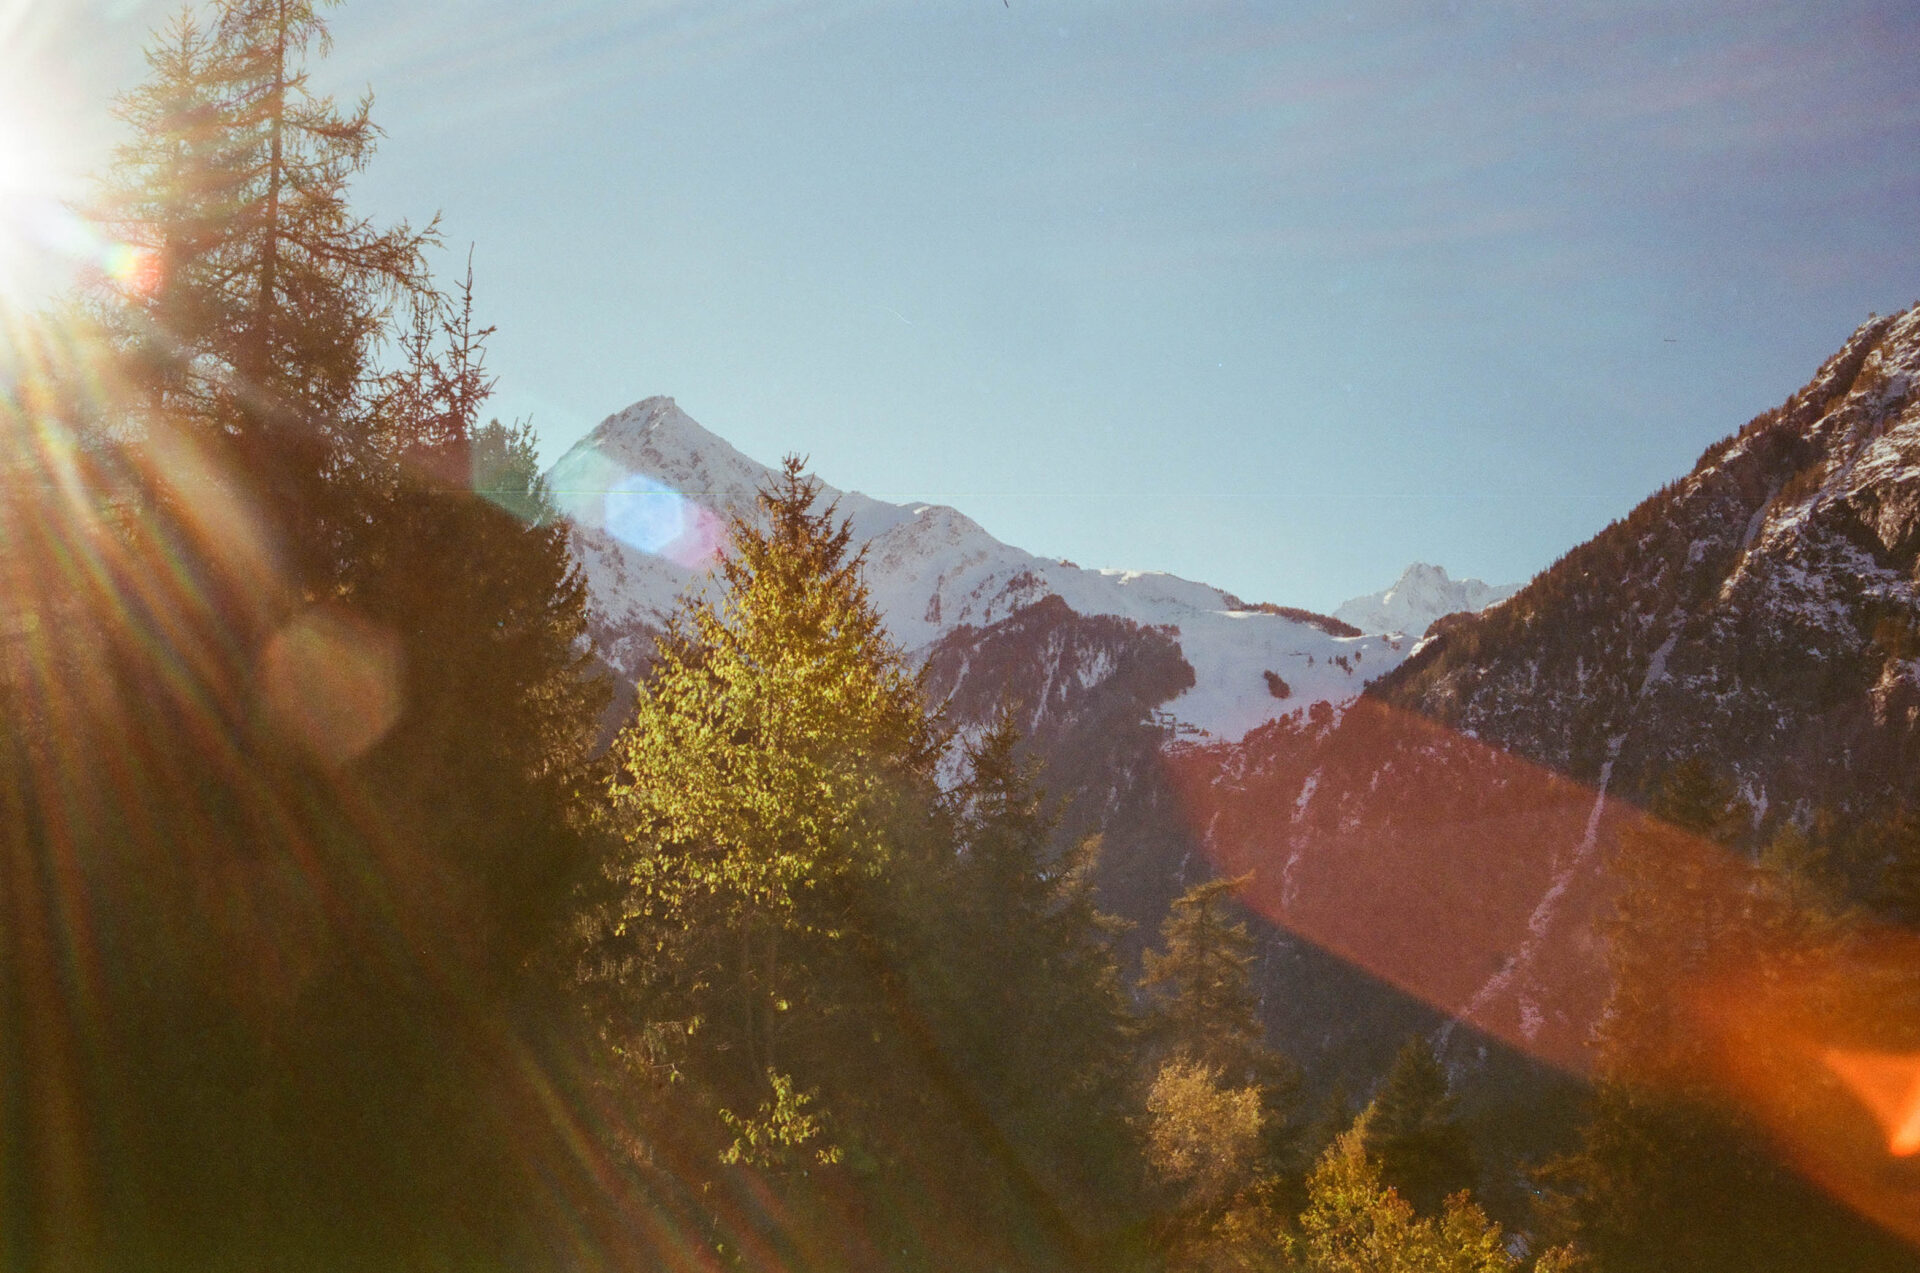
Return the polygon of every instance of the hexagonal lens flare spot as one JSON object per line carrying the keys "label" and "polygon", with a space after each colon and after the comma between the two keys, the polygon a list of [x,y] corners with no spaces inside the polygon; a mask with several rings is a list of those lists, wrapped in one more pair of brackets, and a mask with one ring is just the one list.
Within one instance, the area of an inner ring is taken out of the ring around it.
{"label": "hexagonal lens flare spot", "polygon": [[397,723],[404,709],[403,648],[394,632],[339,605],[321,605],[307,610],[275,633],[263,649],[259,665],[260,690],[266,711],[280,728],[308,748],[322,763],[336,768],[367,752]]}

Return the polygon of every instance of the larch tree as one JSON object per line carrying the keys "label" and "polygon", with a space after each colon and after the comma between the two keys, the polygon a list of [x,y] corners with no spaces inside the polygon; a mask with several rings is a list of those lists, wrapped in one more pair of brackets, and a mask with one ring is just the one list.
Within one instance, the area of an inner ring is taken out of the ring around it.
{"label": "larch tree", "polygon": [[1294,1136],[1300,1076],[1292,1060],[1267,1045],[1252,974],[1255,945],[1244,921],[1234,918],[1229,908],[1242,880],[1210,880],[1194,886],[1175,901],[1162,927],[1162,949],[1144,951],[1141,984],[1149,1005],[1146,1029],[1150,1049],[1164,1056],[1182,1057],[1217,1071],[1223,1083],[1234,1086],[1252,1083],[1260,1088],[1269,1118],[1269,1157],[1283,1158]]}
{"label": "larch tree", "polygon": [[1245,924],[1229,915],[1228,908],[1243,880],[1214,879],[1195,886],[1176,900],[1162,928],[1163,950],[1145,952],[1141,984],[1153,1001],[1154,1030],[1163,1048],[1219,1070],[1232,1082],[1247,1082],[1265,1056],[1264,1029],[1258,1019],[1258,1002],[1250,974],[1255,948]]}
{"label": "larch tree", "polygon": [[322,587],[335,576],[354,519],[345,499],[355,488],[332,480],[371,465],[374,440],[366,389],[393,309],[432,296],[423,250],[435,241],[434,228],[378,227],[351,209],[346,186],[370,159],[379,135],[367,97],[347,111],[309,89],[305,57],[330,47],[320,0],[221,0],[205,26],[186,13],[176,18],[149,55],[151,79],[122,98],[118,114],[128,130],[94,209],[104,230],[140,253],[131,276],[102,291],[101,317],[126,350],[138,399],[135,429],[182,430],[212,454],[212,472],[240,485],[266,516],[303,589]]}
{"label": "larch tree", "polygon": [[1149,999],[1147,1030],[1153,1067],[1147,1090],[1147,1135],[1150,1163],[1173,1195],[1160,1240],[1173,1267],[1197,1267],[1226,1258],[1230,1251],[1271,1244],[1291,1194],[1299,1078],[1290,1060],[1266,1046],[1252,979],[1254,944],[1247,927],[1227,910],[1243,880],[1217,879],[1196,885],[1175,901],[1162,927],[1162,950],[1144,952],[1141,985]]}

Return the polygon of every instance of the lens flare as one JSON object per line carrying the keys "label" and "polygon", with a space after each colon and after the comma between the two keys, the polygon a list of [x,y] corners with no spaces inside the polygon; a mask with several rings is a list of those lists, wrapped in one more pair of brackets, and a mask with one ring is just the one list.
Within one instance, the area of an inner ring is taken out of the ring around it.
{"label": "lens flare", "polygon": [[317,606],[296,618],[272,637],[261,656],[260,677],[265,705],[280,727],[310,749],[324,763],[336,767],[366,752],[397,723],[403,709],[402,652],[395,634],[339,606]]}
{"label": "lens flare", "polygon": [[1694,988],[1691,1011],[1715,1042],[1710,1079],[1764,1126],[1781,1158],[1837,1199],[1911,1242],[1920,1242],[1920,1016],[1913,995],[1913,969],[1920,966],[1920,938],[1900,928],[1866,923],[1845,944],[1788,938],[1762,957],[1730,961],[1726,972]]}
{"label": "lens flare", "polygon": [[1891,1053],[1828,1048],[1823,1055],[1824,1062],[1886,1130],[1888,1152],[1895,1157],[1910,1157],[1920,1151],[1920,1053]]}
{"label": "lens flare", "polygon": [[103,233],[93,222],[56,198],[38,191],[10,190],[0,184],[0,287],[1,299],[31,303],[77,281],[99,280],[128,295],[150,295],[158,286],[162,277],[159,254],[143,246],[122,241]]}
{"label": "lens flare", "polygon": [[160,282],[159,256],[147,248],[109,238],[78,212],[52,201],[41,201],[28,225],[30,239],[38,248],[78,275],[98,277],[129,294],[151,293]]}
{"label": "lens flare", "polygon": [[[1239,900],[1271,923],[1425,1002],[1460,1023],[1572,1075],[1593,1075],[1598,1041],[1618,1024],[1608,1005],[1612,976],[1609,947],[1627,931],[1642,980],[1627,1010],[1640,1014],[1607,1057],[1606,1077],[1682,1100],[1731,1103],[1756,1121],[1780,1159],[1839,1201],[1910,1242],[1920,1242],[1920,1001],[1914,994],[1920,935],[1856,916],[1840,922],[1791,899],[1772,876],[1729,848],[1664,823],[1610,792],[1610,762],[1591,787],[1414,714],[1363,697],[1345,710],[1337,741],[1394,781],[1372,794],[1379,813],[1359,818],[1338,789],[1324,790],[1312,726],[1275,734],[1260,762],[1223,776],[1219,761],[1200,748],[1167,757],[1186,818],[1221,876],[1247,878]],[[1647,898],[1684,899],[1673,912],[1647,908]],[[1637,844],[1633,862],[1614,850]]]}
{"label": "lens flare", "polygon": [[686,532],[688,520],[688,502],[668,485],[648,476],[637,474],[623,480],[608,492],[606,498],[606,529],[622,542],[648,553],[661,554]]}
{"label": "lens flare", "polygon": [[159,281],[158,256],[143,248],[123,243],[110,243],[96,254],[101,272],[114,283],[126,291],[145,294],[154,290]]}
{"label": "lens flare", "polygon": [[726,519],[660,478],[630,469],[609,455],[586,450],[569,456],[554,471],[551,490],[558,507],[576,526],[602,532],[622,546],[690,570],[705,570],[723,552],[727,535]]}
{"label": "lens flare", "polygon": [[622,544],[650,555],[661,557],[689,570],[705,569],[721,553],[727,531],[723,519],[662,481],[640,473],[621,478],[606,491],[603,503],[603,529]]}

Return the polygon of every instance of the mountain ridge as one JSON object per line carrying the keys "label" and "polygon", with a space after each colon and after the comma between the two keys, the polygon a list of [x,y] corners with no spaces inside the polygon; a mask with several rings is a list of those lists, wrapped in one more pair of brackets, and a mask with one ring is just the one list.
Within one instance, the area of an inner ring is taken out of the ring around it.
{"label": "mountain ridge", "polygon": [[[919,658],[959,628],[987,629],[1051,595],[1080,615],[1108,615],[1174,631],[1195,680],[1164,709],[1199,737],[1233,740],[1288,713],[1351,701],[1369,679],[1397,665],[1408,644],[1300,609],[1270,605],[1251,606],[1217,587],[1159,572],[1084,568],[1004,544],[959,510],[930,503],[894,504],[823,484],[821,495],[849,520],[855,544],[864,552],[867,586],[896,643]],[[547,475],[549,493],[574,528],[574,550],[588,581],[592,633],[609,663],[625,676],[636,676],[682,594],[704,590],[704,573],[722,547],[729,518],[758,516],[754,493],[773,473],[685,415],[671,398],[653,396],[608,417],[555,463]]]}
{"label": "mountain ridge", "polygon": [[[1680,763],[1700,762],[1730,782],[1750,813],[1739,851],[1751,855],[1786,822],[1805,828],[1825,813],[1866,819],[1920,796],[1920,307],[1860,326],[1799,392],[1706,450],[1690,471],[1566,554],[1501,605],[1441,619],[1411,655],[1319,731],[1268,728],[1207,758],[1184,782],[1217,870],[1252,874],[1247,901],[1274,926],[1322,944],[1460,1020],[1579,1074],[1608,991],[1604,935],[1613,887],[1606,848]],[[1871,896],[1884,863],[1865,858],[1835,864],[1855,897]]]}

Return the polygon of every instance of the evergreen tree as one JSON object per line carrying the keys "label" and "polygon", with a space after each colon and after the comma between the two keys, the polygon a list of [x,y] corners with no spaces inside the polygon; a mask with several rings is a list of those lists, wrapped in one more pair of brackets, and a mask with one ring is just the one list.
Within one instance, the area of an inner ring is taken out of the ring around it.
{"label": "evergreen tree", "polygon": [[1340,1136],[1352,1128],[1356,1119],[1356,1108],[1344,1079],[1336,1077],[1328,1091],[1308,1118],[1300,1135],[1298,1148],[1309,1170]]}
{"label": "evergreen tree", "polygon": [[952,1060],[1034,1175],[1092,1230],[1124,1218],[1136,1184],[1134,1156],[1124,1131],[1132,1038],[1111,941],[1121,926],[1095,906],[1091,876],[1099,841],[1090,839],[1059,855],[1051,847],[1056,818],[1046,811],[1032,761],[1018,756],[1019,731],[1005,712],[985,735],[967,748],[968,778],[958,793],[957,850],[945,879],[938,938],[926,948],[932,962],[915,973]]}
{"label": "evergreen tree", "polygon": [[[1226,910],[1242,880],[1212,880],[1193,887],[1175,901],[1162,928],[1162,950],[1144,952],[1142,986],[1150,1001],[1148,1030],[1153,1066],[1148,1084],[1148,1140],[1158,1176],[1172,1191],[1171,1207],[1162,1224],[1161,1244],[1174,1267],[1197,1267],[1240,1256],[1231,1254],[1277,1230],[1299,1191],[1297,1107],[1300,1077],[1289,1061],[1266,1046],[1252,983],[1253,942],[1244,922],[1231,919]],[[1257,1114],[1249,1153],[1236,1152],[1243,1109]],[[1205,1140],[1214,1146],[1203,1162],[1178,1147]]]}
{"label": "evergreen tree", "polygon": [[[912,966],[943,854],[953,844],[933,775],[943,740],[924,711],[917,677],[887,638],[865,589],[847,528],[831,507],[815,508],[818,486],[792,458],[760,497],[758,517],[736,517],[711,600],[689,600],[662,637],[631,722],[614,742],[610,813],[621,842],[606,864],[607,885],[583,955],[584,978],[610,1059],[626,1074],[636,1167],[670,1156],[679,1169],[659,1187],[682,1191],[719,1245],[772,1242],[792,1260],[846,1263],[851,1241],[940,1246],[937,1225],[874,1239],[860,1225],[822,1215],[828,1182],[885,1194],[897,1185],[959,1179],[978,1158],[952,1135],[957,1081],[943,1067],[902,972]],[[779,1198],[783,1221],[771,1231],[760,1218],[768,1197]],[[904,1215],[905,1199],[873,1200],[872,1216]],[[949,1222],[964,1224],[973,1212],[959,1205]]]}
{"label": "evergreen tree", "polygon": [[1695,755],[1676,764],[1658,780],[1647,810],[1667,826],[1688,834],[1722,844],[1737,843],[1750,823],[1751,809],[1707,759]]}
{"label": "evergreen tree", "polygon": [[871,932],[865,905],[896,853],[895,830],[926,804],[940,743],[923,710],[917,679],[887,639],[860,577],[860,557],[849,552],[850,532],[832,508],[814,509],[817,485],[791,457],[775,485],[760,495],[763,524],[736,516],[715,602],[696,602],[673,619],[640,690],[636,717],[613,745],[619,771],[611,796],[628,847],[614,865],[623,891],[618,929],[652,945],[659,972],[684,978],[668,995],[681,1001],[679,1019],[706,1035],[706,1052],[728,1058],[734,1085],[755,1092],[789,1065],[788,1038],[816,1030],[834,1006],[805,1000],[817,986],[806,974],[808,959],[852,947]]}
{"label": "evergreen tree", "polygon": [[[705,1213],[712,1243],[764,1242],[825,1266],[873,1258],[848,1252],[877,1249],[944,1267],[1092,1265],[1123,1263],[1138,1162],[1126,1120],[1129,1039],[1106,920],[1092,903],[1089,844],[1056,856],[1052,820],[1006,721],[969,749],[968,778],[949,796],[933,780],[943,739],[900,652],[888,642],[867,596],[845,522],[816,503],[817,485],[790,459],[751,518],[738,518],[710,600],[690,600],[663,637],[630,725],[615,742],[610,812],[621,837],[582,964],[610,1054],[629,1076],[637,1167],[671,1157],[691,1202]],[[859,1218],[824,1211],[846,1193],[862,1198]],[[754,1219],[770,1196],[780,1201],[777,1227]]]}
{"label": "evergreen tree", "polygon": [[1783,823],[1762,850],[1758,863],[1761,886],[1789,913],[1810,917],[1838,917],[1844,910],[1843,887],[1833,867],[1831,846],[1826,843],[1818,819],[1812,831],[1789,820]]}
{"label": "evergreen tree", "polygon": [[1258,1001],[1252,985],[1253,942],[1244,923],[1230,918],[1227,909],[1243,880],[1220,879],[1197,884],[1175,901],[1162,930],[1163,950],[1144,952],[1142,985],[1154,1002],[1153,1030],[1157,1042],[1168,1051],[1221,1070],[1229,1081],[1246,1082],[1265,1061],[1264,1030],[1258,1019]]}
{"label": "evergreen tree", "polygon": [[[61,622],[91,634],[89,692],[64,699],[59,729],[10,740],[41,795],[19,806],[7,892],[62,862],[76,921],[102,953],[91,995],[11,1019],[30,1054],[56,1056],[62,1034],[92,1039],[83,1059],[46,1070],[39,1097],[6,1081],[6,1107],[28,1110],[23,1169],[0,1171],[6,1214],[47,1218],[19,1236],[24,1264],[203,1268],[527,1265],[588,1184],[545,1110],[554,1110],[526,974],[559,920],[564,878],[583,850],[573,802],[593,721],[594,690],[582,684],[583,594],[558,527],[516,520],[443,481],[408,476],[411,456],[466,456],[487,385],[468,306],[449,309],[426,285],[419,233],[376,230],[347,210],[346,187],[376,137],[365,106],[343,113],[305,92],[302,55],[326,45],[316,7],[298,0],[227,0],[204,27],[180,18],[152,56],[153,78],[124,101],[130,130],[99,208],[114,235],[147,249],[148,269],[94,295],[135,398],[98,432],[138,478],[131,493],[95,483],[90,493],[118,510],[104,533],[74,532],[63,547],[85,554]],[[407,398],[375,362],[396,311],[426,314],[427,344],[393,344],[426,393]],[[528,439],[480,432],[526,471]],[[74,764],[83,753],[117,758],[104,784]]]}
{"label": "evergreen tree", "polygon": [[1437,1214],[1448,1195],[1475,1186],[1476,1172],[1465,1130],[1457,1120],[1448,1077],[1424,1036],[1414,1036],[1402,1047],[1382,1085],[1356,1124],[1366,1153],[1377,1163],[1381,1177],[1421,1214]]}
{"label": "evergreen tree", "polygon": [[1221,1081],[1230,1086],[1252,1084],[1260,1090],[1267,1118],[1266,1161],[1276,1171],[1292,1159],[1301,1129],[1298,1125],[1300,1074],[1290,1059],[1266,1045],[1252,978],[1254,944],[1244,922],[1229,919],[1227,907],[1242,880],[1212,880],[1196,885],[1175,901],[1162,928],[1162,950],[1143,952],[1142,988],[1149,998],[1148,1043],[1161,1056],[1185,1058],[1218,1071]]}
{"label": "evergreen tree", "polygon": [[445,868],[425,872],[423,905],[480,960],[462,971],[501,986],[541,944],[551,941],[586,850],[578,811],[605,687],[591,672],[585,617],[586,588],[538,473],[531,430],[477,419],[493,384],[484,367],[484,332],[473,329],[471,273],[441,317],[436,343],[418,331],[404,343],[410,365],[384,385],[375,413],[403,438],[395,478],[367,504],[373,515],[356,536],[360,550],[346,563],[347,594],[360,614],[398,636],[408,703],[397,723],[353,769],[395,833]]}

